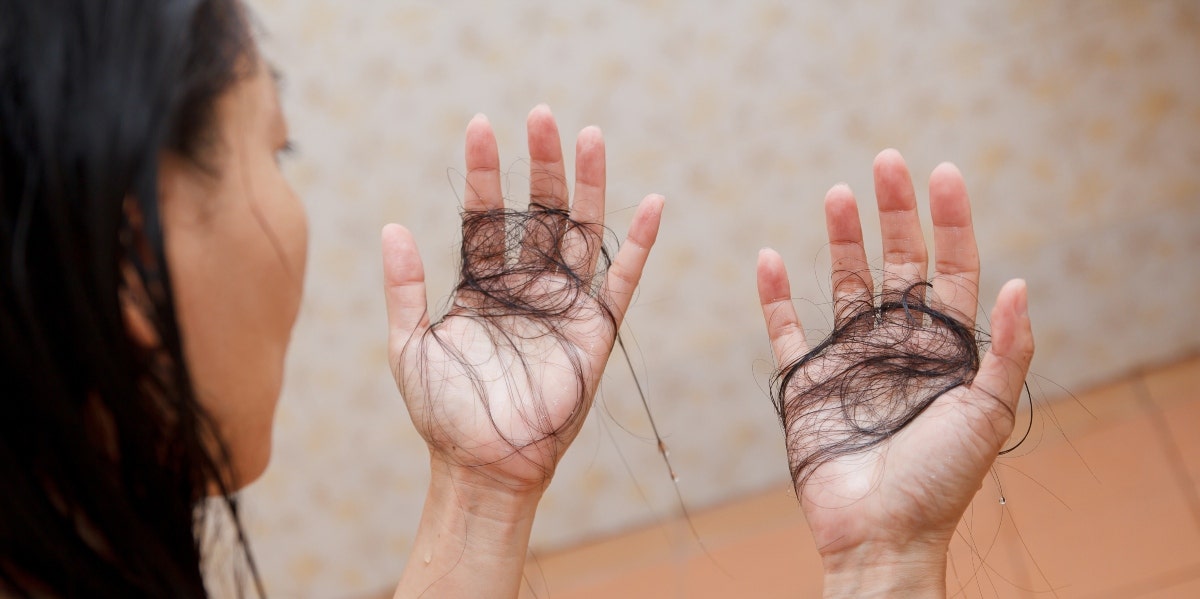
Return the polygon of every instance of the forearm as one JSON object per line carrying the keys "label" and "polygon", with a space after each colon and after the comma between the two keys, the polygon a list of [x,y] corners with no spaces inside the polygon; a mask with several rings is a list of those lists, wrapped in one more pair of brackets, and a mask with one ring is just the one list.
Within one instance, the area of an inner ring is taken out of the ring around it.
{"label": "forearm", "polygon": [[430,486],[413,549],[395,594],[397,599],[425,596],[444,598],[515,598],[518,594],[534,516],[541,493],[528,491],[517,492],[497,488],[487,480],[472,479],[469,470],[453,469],[435,460]]}
{"label": "forearm", "polygon": [[931,551],[909,552],[899,554],[878,552],[865,549],[853,554],[824,559],[824,590],[823,595],[826,599],[888,597],[923,599],[945,599],[946,555],[944,551]]}

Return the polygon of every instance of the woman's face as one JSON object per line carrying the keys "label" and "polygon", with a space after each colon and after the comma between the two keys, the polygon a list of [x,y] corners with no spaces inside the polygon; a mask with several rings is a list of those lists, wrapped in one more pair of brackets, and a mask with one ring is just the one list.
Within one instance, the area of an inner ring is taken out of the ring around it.
{"label": "woman's face", "polygon": [[236,486],[244,486],[262,474],[269,460],[274,411],[281,389],[285,353],[299,306],[306,260],[307,226],[305,210],[279,169],[278,157],[288,142],[287,126],[281,111],[274,77],[266,65],[259,62],[253,73],[238,80],[217,102],[213,145],[206,154],[204,170],[177,155],[164,156],[160,171],[161,199],[166,249],[185,357],[199,401],[212,416],[230,451]]}

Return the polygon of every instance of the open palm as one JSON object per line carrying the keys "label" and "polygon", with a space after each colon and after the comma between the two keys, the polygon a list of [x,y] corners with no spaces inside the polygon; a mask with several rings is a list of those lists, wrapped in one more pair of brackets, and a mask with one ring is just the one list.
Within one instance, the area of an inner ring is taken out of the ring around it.
{"label": "open palm", "polygon": [[604,143],[599,129],[585,128],[578,137],[574,202],[569,204],[558,128],[549,110],[542,105],[531,112],[528,121],[531,199],[527,210],[505,210],[497,146],[490,124],[482,115],[471,121],[466,134],[467,187],[463,203],[462,274],[448,314],[432,325],[427,312],[423,268],[410,232],[394,224],[384,229],[384,264],[389,326],[389,352],[394,374],[415,425],[429,446],[434,459],[510,488],[544,489],[587,414],[620,325],[657,233],[663,198],[649,195],[639,206],[627,239],[610,266],[602,247],[605,197]]}
{"label": "open palm", "polygon": [[758,263],[758,285],[768,332],[782,374],[776,389],[794,482],[818,548],[826,559],[858,551],[901,553],[922,545],[932,556],[944,552],[953,531],[1012,430],[1015,411],[1033,350],[1024,283],[1012,280],[1001,290],[991,317],[991,349],[980,359],[974,337],[979,277],[979,262],[965,185],[957,168],[944,163],[930,177],[930,207],[934,224],[935,274],[927,284],[928,259],[910,176],[901,156],[892,149],[881,153],[875,163],[875,181],[883,241],[884,269],[880,292],[875,291],[863,246],[862,231],[855,199],[847,186],[835,186],[825,198],[832,261],[835,331],[825,342],[810,348],[791,303],[789,282],[781,257],[764,249]]}

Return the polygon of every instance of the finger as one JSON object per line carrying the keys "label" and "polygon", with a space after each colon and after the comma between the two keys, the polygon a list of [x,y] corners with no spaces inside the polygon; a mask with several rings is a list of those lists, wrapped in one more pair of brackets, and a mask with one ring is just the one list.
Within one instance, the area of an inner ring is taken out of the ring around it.
{"label": "finger", "polygon": [[927,272],[927,254],[918,214],[914,190],[908,169],[899,152],[893,149],[883,150],[876,158],[874,165],[874,178],[881,230],[884,260],[883,293],[894,298],[896,294],[906,292],[911,288],[918,298],[924,298],[924,287],[917,285],[925,280]]}
{"label": "finger", "polygon": [[416,244],[410,232],[402,226],[390,223],[382,230],[382,244],[385,299],[389,330],[389,361],[395,368],[410,341],[419,338],[429,326],[423,266]]}
{"label": "finger", "polygon": [[791,300],[790,284],[784,263],[780,255],[772,249],[764,249],[759,252],[757,264],[757,283],[759,296],[768,335],[776,361],[777,366],[782,367],[795,361],[807,352],[808,348],[803,329],[800,323]]}
{"label": "finger", "polygon": [[930,207],[934,229],[934,254],[935,258],[933,283],[934,299],[939,303],[933,307],[949,312],[970,328],[974,327],[978,303],[980,265],[967,190],[961,174],[953,164],[943,163],[934,170],[930,177]]}
{"label": "finger", "polygon": [[535,107],[529,114],[527,120],[527,132],[530,157],[530,203],[546,208],[566,210],[568,205],[566,177],[560,138],[556,122],[548,106],[543,104]]}
{"label": "finger", "polygon": [[997,428],[997,447],[1005,441],[1013,429],[1014,417],[1034,352],[1034,340],[1027,308],[1027,290],[1025,281],[1017,279],[1008,282],[1001,290],[991,316],[991,344],[970,387],[973,393],[1000,402],[1000,420],[994,423]]}
{"label": "finger", "polygon": [[871,273],[867,262],[860,219],[855,198],[847,185],[839,184],[829,190],[825,198],[825,214],[830,245],[832,282],[835,316],[835,326],[840,326],[851,316],[873,308]]}
{"label": "finger", "polygon": [[469,123],[466,133],[465,153],[467,172],[467,182],[464,197],[464,210],[469,211],[483,211],[501,209],[503,205],[497,144],[493,130],[486,116],[478,114]]}
{"label": "finger", "polygon": [[608,272],[600,295],[602,302],[612,310],[616,326],[620,326],[639,282],[646,261],[657,236],[665,200],[661,195],[651,194],[642,200],[636,211],[628,234]]}
{"label": "finger", "polygon": [[527,133],[530,156],[530,182],[529,217],[525,222],[524,236],[521,241],[520,262],[527,264],[550,265],[558,273],[564,266],[570,269],[573,265],[565,264],[561,243],[567,224],[566,220],[560,212],[568,210],[568,199],[561,143],[557,125],[549,108],[543,104],[532,109],[527,118]]}
{"label": "finger", "polygon": [[574,198],[571,208],[571,217],[578,225],[566,235],[564,253],[567,264],[577,271],[582,280],[591,280],[602,244],[605,201],[606,171],[604,138],[598,127],[587,127],[579,133],[576,150],[576,174]]}

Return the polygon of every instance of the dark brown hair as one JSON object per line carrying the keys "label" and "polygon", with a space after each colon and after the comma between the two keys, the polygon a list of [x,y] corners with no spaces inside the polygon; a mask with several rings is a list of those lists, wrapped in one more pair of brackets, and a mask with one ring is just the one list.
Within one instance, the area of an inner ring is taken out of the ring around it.
{"label": "dark brown hair", "polygon": [[[235,0],[0,0],[0,480],[0,595],[86,597],[205,597],[200,561],[206,497],[215,486],[222,494],[244,545],[235,500],[229,496],[230,468],[224,445],[197,399],[185,364],[165,254],[158,193],[158,169],[163,152],[172,152],[200,164],[213,138],[215,101],[243,74],[246,58],[255,52],[241,3]],[[121,310],[131,300],[152,324],[160,343],[149,349],[131,339]]]}

